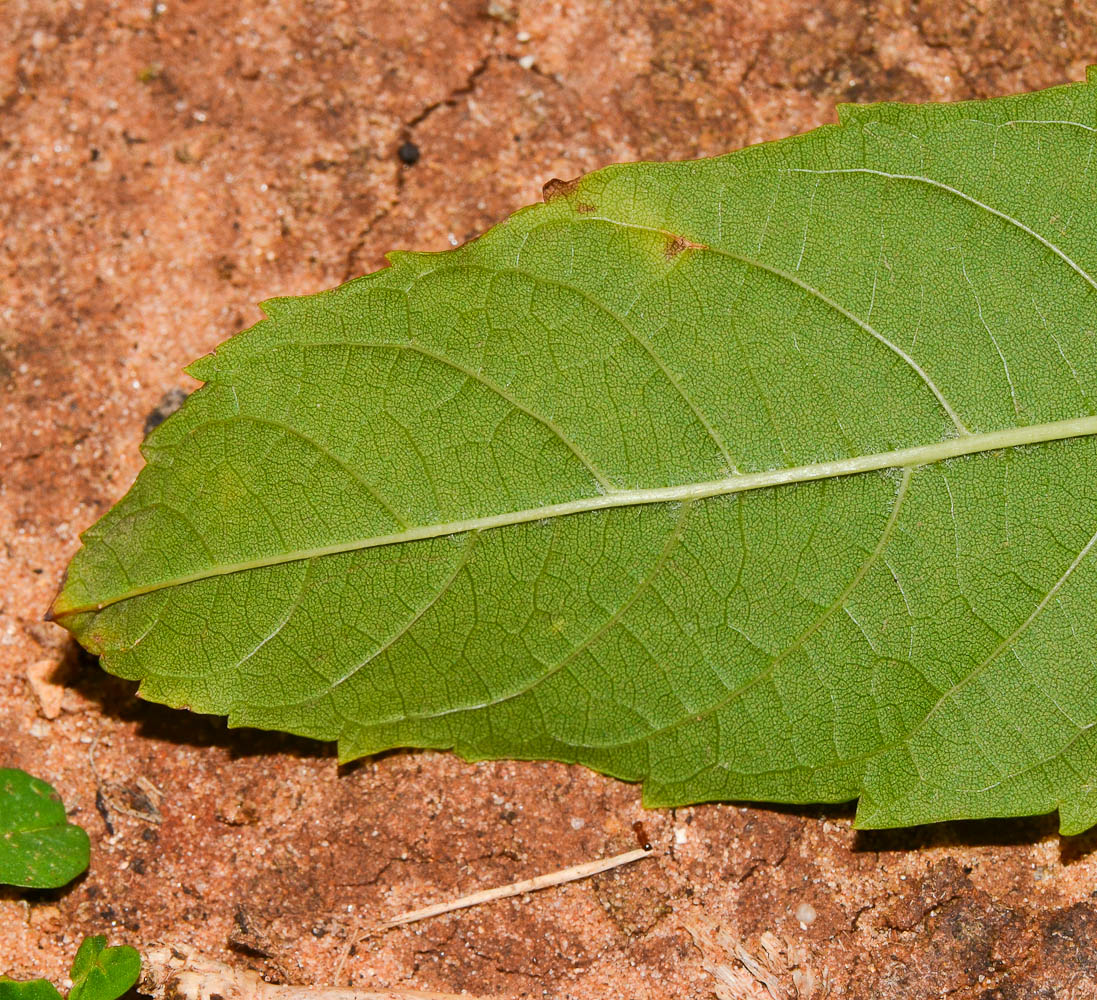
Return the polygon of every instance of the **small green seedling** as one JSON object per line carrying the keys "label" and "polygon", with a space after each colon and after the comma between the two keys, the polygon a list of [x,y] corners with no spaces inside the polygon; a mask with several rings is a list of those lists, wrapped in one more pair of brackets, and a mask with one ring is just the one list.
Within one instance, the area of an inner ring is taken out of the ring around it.
{"label": "small green seedling", "polygon": [[0,975],[0,1000],[58,1000],[60,995],[56,988],[47,979],[37,979],[24,982],[19,982]]}
{"label": "small green seedling", "polygon": [[88,868],[90,848],[88,836],[82,828],[68,822],[64,806],[56,791],[47,783],[17,769],[0,769],[0,883],[29,888],[59,888]]}
{"label": "small green seedling", "polygon": [[141,960],[137,950],[128,946],[106,947],[106,937],[94,936],[85,939],[77,952],[71,970],[73,986],[68,995],[69,1000],[114,1000],[124,994],[136,983],[140,973]]}
{"label": "small green seedling", "polygon": [[[140,973],[140,956],[136,950],[128,946],[107,947],[105,936],[93,936],[85,939],[78,950],[69,973],[74,984],[68,994],[68,1000],[117,1000],[135,985]],[[49,981],[42,979],[20,982],[0,976],[0,1000],[62,1000],[60,992]]]}
{"label": "small green seedling", "polygon": [[[84,829],[68,822],[64,806],[56,791],[47,783],[18,769],[0,769],[0,884],[32,888],[55,888],[65,885],[88,868],[90,850],[89,839]],[[107,947],[105,936],[94,936],[83,939],[69,972],[73,984],[67,1000],[116,1000],[134,986],[140,973],[140,955],[130,946]],[[38,979],[22,982],[0,975],[0,1000],[63,1000],[57,988],[46,979]]]}

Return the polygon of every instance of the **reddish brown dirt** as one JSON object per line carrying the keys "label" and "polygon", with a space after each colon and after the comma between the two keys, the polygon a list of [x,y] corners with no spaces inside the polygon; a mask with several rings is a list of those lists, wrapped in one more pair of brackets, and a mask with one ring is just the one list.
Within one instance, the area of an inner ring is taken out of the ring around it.
{"label": "reddish brown dirt", "polygon": [[[94,841],[90,873],[63,892],[0,894],[0,972],[62,978],[81,935],[97,931],[136,945],[181,941],[288,982],[389,985],[519,997],[711,998],[707,959],[744,974],[728,935],[760,957],[769,945],[776,987],[811,997],[1006,999],[1097,996],[1097,838],[1059,839],[1052,819],[951,825],[891,834],[855,834],[849,810],[778,810],[722,805],[641,814],[637,789],[566,765],[519,763],[469,765],[442,753],[395,753],[339,769],[328,748],[143,704],[40,620],[78,536],[134,479],[145,420],[173,389],[192,387],[180,367],[259,316],[255,303],[267,296],[315,291],[382,264],[386,249],[441,248],[467,239],[539,195],[544,182],[621,160],[704,156],[832,121],[838,100],[978,98],[1078,79],[1097,54],[1097,21],[1085,4],[1022,0],[850,0],[482,2],[126,0],[0,0],[0,765],[22,766],[52,780]],[[392,931],[348,948],[351,930],[403,909],[630,848],[641,815],[658,855],[603,877]],[[407,140],[420,147],[419,163],[403,166],[396,151]],[[712,940],[706,955],[692,944],[687,923]],[[764,996],[758,984],[725,996]]]}

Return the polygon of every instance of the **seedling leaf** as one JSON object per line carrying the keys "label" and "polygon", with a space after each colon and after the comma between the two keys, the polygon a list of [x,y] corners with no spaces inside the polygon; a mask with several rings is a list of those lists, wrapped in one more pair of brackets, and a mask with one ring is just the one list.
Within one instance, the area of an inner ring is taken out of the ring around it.
{"label": "seedling leaf", "polygon": [[30,888],[56,888],[66,884],[86,869],[89,863],[89,840],[84,830],[68,822],[64,806],[56,792],[49,784],[18,769],[0,769],[0,883]]}
{"label": "seedling leaf", "polygon": [[141,962],[139,954],[134,948],[127,946],[107,947],[105,936],[86,937],[77,952],[71,970],[73,985],[67,1000],[116,1000],[136,984],[140,974]]}
{"label": "seedling leaf", "polygon": [[0,976],[0,1000],[62,1000],[60,993],[48,980],[40,979],[25,981],[17,981],[4,976]]}

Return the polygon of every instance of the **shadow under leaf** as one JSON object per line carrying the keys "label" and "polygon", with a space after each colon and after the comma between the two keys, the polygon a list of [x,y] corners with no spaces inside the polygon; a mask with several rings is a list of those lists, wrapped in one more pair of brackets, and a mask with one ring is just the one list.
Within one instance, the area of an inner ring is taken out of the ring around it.
{"label": "shadow under leaf", "polygon": [[253,757],[274,754],[281,754],[305,758],[333,758],[336,754],[336,744],[280,732],[243,727],[229,728],[225,717],[172,708],[138,697],[138,683],[117,677],[100,668],[98,659],[73,641],[53,680],[66,685],[97,706],[103,716],[136,725],[138,734],[144,738],[180,745],[217,748],[227,751],[232,758]]}

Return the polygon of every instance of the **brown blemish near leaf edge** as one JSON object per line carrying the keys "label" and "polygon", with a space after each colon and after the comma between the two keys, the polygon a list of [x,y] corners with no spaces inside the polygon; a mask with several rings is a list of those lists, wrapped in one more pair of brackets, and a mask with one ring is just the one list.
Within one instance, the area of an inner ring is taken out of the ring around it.
{"label": "brown blemish near leaf edge", "polygon": [[570,180],[564,180],[557,178],[552,178],[543,185],[542,192],[543,199],[546,204],[561,198],[567,198],[576,191],[582,179],[577,177]]}
{"label": "brown blemish near leaf edge", "polygon": [[[568,180],[553,178],[543,185],[542,192],[544,203],[549,204],[561,199],[570,199],[579,188],[582,178],[578,177]],[[665,233],[666,241],[664,253],[667,260],[675,260],[683,251],[709,249],[707,245],[693,241],[679,234]],[[587,214],[596,211],[596,206],[588,202],[576,202],[573,206],[576,213]]]}
{"label": "brown blemish near leaf edge", "polygon": [[[542,191],[543,199],[546,204],[557,200],[561,198],[568,199],[578,190],[582,178],[575,178],[566,181],[558,178],[553,178],[543,185]],[[595,211],[596,206],[588,202],[576,202],[573,207],[577,213],[585,214]]]}

